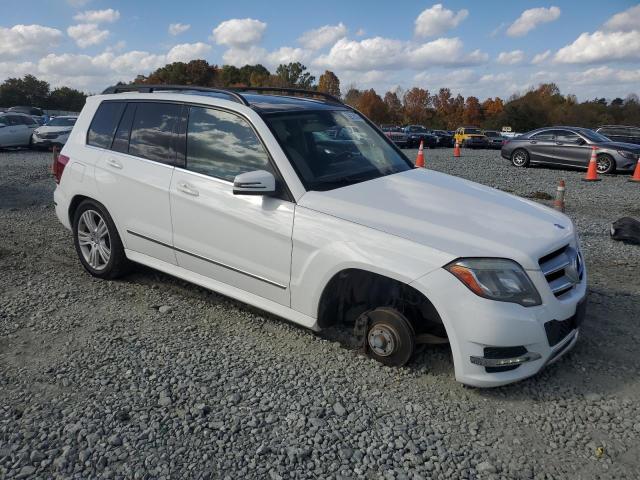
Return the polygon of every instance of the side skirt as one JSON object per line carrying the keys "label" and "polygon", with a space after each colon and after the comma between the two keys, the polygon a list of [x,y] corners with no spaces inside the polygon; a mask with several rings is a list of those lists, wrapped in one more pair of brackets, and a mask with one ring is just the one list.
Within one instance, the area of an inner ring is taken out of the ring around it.
{"label": "side skirt", "polygon": [[319,331],[316,319],[294,310],[290,308],[254,294],[182,268],[132,250],[125,249],[125,254],[129,260],[142,264],[170,275],[187,281],[250,305],[315,331]]}

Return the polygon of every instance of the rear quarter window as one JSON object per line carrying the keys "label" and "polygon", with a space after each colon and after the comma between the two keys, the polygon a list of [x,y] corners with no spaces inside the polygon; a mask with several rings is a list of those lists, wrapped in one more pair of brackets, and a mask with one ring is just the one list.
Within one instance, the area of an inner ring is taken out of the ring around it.
{"label": "rear quarter window", "polygon": [[101,103],[96,112],[91,123],[87,136],[87,144],[106,149],[110,148],[117,127],[125,107],[125,102],[115,102],[109,101]]}
{"label": "rear quarter window", "polygon": [[176,152],[174,146],[174,130],[181,114],[182,105],[165,103],[146,103],[138,102],[136,108],[129,143],[129,154],[163,163],[175,164]]}

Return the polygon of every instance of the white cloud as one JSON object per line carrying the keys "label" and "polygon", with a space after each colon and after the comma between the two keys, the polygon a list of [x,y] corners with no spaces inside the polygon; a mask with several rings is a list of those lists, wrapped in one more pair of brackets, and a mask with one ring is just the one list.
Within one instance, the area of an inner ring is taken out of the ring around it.
{"label": "white cloud", "polygon": [[543,62],[549,58],[551,54],[551,50],[547,50],[543,52],[535,55],[530,63],[535,64],[539,64]]}
{"label": "white cloud", "polygon": [[116,21],[120,18],[120,11],[109,8],[104,10],[92,10],[79,13],[74,16],[74,19],[79,22],[86,23],[112,23]]}
{"label": "white cloud", "polygon": [[524,60],[524,52],[521,50],[515,50],[508,52],[501,52],[497,58],[497,62],[504,65],[512,65],[520,63]]}
{"label": "white cloud", "polygon": [[310,57],[310,51],[299,48],[288,47],[284,46],[268,54],[266,58],[267,60],[267,64],[271,66],[277,66],[281,64],[286,64],[294,62],[300,62],[305,63]]}
{"label": "white cloud", "polygon": [[191,25],[189,24],[175,23],[173,23],[169,25],[168,29],[168,33],[173,36],[176,36],[181,34],[185,32],[190,29]]}
{"label": "white cloud", "polygon": [[267,50],[261,47],[252,46],[247,48],[231,48],[225,51],[223,55],[223,60],[225,64],[227,64],[239,67],[247,64],[252,65],[260,63],[264,61],[268,53]]}
{"label": "white cloud", "polygon": [[593,33],[582,33],[573,43],[562,48],[555,54],[554,61],[558,63],[594,63],[605,62],[615,60],[636,60],[640,59],[640,30],[626,32],[607,32],[597,31]]}
{"label": "white cloud", "polygon": [[605,23],[603,28],[608,31],[626,31],[637,30],[640,26],[640,4],[639,4],[624,11],[614,15]]}
{"label": "white cloud", "polygon": [[344,39],[339,40],[331,49],[328,54],[320,56],[314,60],[313,64],[319,68],[344,69],[357,71],[380,70],[409,68],[418,69],[436,65],[468,65],[482,63],[487,61],[488,55],[478,50],[465,54],[463,42],[458,38],[441,38],[422,44],[414,44],[398,40],[379,37],[375,37],[359,41]]}
{"label": "white cloud", "polygon": [[347,28],[342,22],[337,25],[326,25],[319,28],[310,30],[304,33],[298,40],[305,48],[317,50],[333,44],[338,40],[346,36],[347,32]]}
{"label": "white cloud", "polygon": [[0,27],[0,59],[6,58],[7,59],[21,57],[26,54],[38,52],[47,51],[58,44],[63,37],[63,33],[59,30],[39,25],[15,25],[10,28]]}
{"label": "white cloud", "polygon": [[359,28],[356,32],[355,35],[360,37],[365,35],[366,33],[366,32],[363,28]]}
{"label": "white cloud", "polygon": [[79,47],[84,48],[102,43],[109,35],[109,30],[100,30],[97,24],[89,23],[91,24],[80,24],[68,27],[67,32],[70,37],[74,39],[76,43]]}
{"label": "white cloud", "polygon": [[212,32],[212,38],[216,43],[227,45],[235,49],[244,48],[257,44],[261,41],[267,26],[267,24],[258,20],[248,18],[243,19],[233,19],[221,22]]}
{"label": "white cloud", "polygon": [[171,48],[167,54],[167,60],[169,63],[178,62],[188,62],[195,59],[203,59],[211,50],[211,46],[202,42],[198,42],[189,44],[191,43],[178,44]]}
{"label": "white cloud", "polygon": [[422,11],[415,21],[415,27],[414,32],[416,36],[423,37],[440,35],[454,28],[468,16],[469,11],[465,9],[459,10],[456,14],[451,10],[444,8],[442,4],[436,4],[431,7]]}
{"label": "white cloud", "polygon": [[541,7],[525,10],[520,16],[507,30],[507,35],[514,37],[524,36],[539,25],[557,20],[561,14],[561,10],[555,6],[548,8]]}
{"label": "white cloud", "polygon": [[623,84],[640,84],[640,69],[632,70],[617,70],[607,66],[600,66],[602,67],[591,68],[581,72],[573,72],[568,75],[568,79],[572,83],[580,85],[600,85]]}

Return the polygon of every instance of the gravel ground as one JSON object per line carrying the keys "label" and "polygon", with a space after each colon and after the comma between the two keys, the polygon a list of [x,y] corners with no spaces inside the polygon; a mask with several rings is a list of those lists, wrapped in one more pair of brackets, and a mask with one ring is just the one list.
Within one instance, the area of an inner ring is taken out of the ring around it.
{"label": "gravel ground", "polygon": [[625,215],[640,216],[640,185],[628,183],[626,176],[608,176],[596,184],[579,182],[584,172],[542,168],[514,169],[494,151],[463,151],[462,159],[454,159],[448,150],[426,150],[426,166],[528,197],[553,196],[558,179],[567,180],[567,212],[577,223],[590,272],[590,308],[576,349],[535,377],[513,385],[491,390],[469,389],[455,382],[448,346],[421,346],[411,365],[400,370],[384,367],[343,346],[221,296],[142,267],[122,281],[96,281],[82,270],[73,249],[70,234],[56,221],[52,205],[53,182],[48,174],[49,154],[0,151],[0,478],[239,478],[398,479],[447,478],[490,479],[640,478],[640,384],[638,351],[640,310],[640,248],[614,242],[607,236],[610,222]]}

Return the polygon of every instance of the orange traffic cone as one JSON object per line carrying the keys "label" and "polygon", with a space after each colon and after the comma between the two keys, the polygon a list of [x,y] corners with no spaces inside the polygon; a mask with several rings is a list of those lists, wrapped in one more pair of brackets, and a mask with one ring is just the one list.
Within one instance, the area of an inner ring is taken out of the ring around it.
{"label": "orange traffic cone", "polygon": [[421,140],[420,142],[419,149],[415,164],[416,167],[424,168],[425,166],[424,156],[423,147],[423,141]]}
{"label": "orange traffic cone", "polygon": [[632,176],[629,180],[629,181],[636,182],[640,182],[640,157],[639,157],[636,167]]}
{"label": "orange traffic cone", "polygon": [[456,158],[457,158],[461,156],[460,150],[460,146],[457,140],[455,143],[454,150],[454,154],[452,155]]}
{"label": "orange traffic cone", "polygon": [[553,205],[555,209],[564,212],[565,210],[565,180],[560,180],[557,190],[556,197]]}
{"label": "orange traffic cone", "polygon": [[602,180],[597,177],[597,155],[596,153],[597,147],[593,146],[591,155],[586,176],[581,180],[586,181],[597,181]]}

